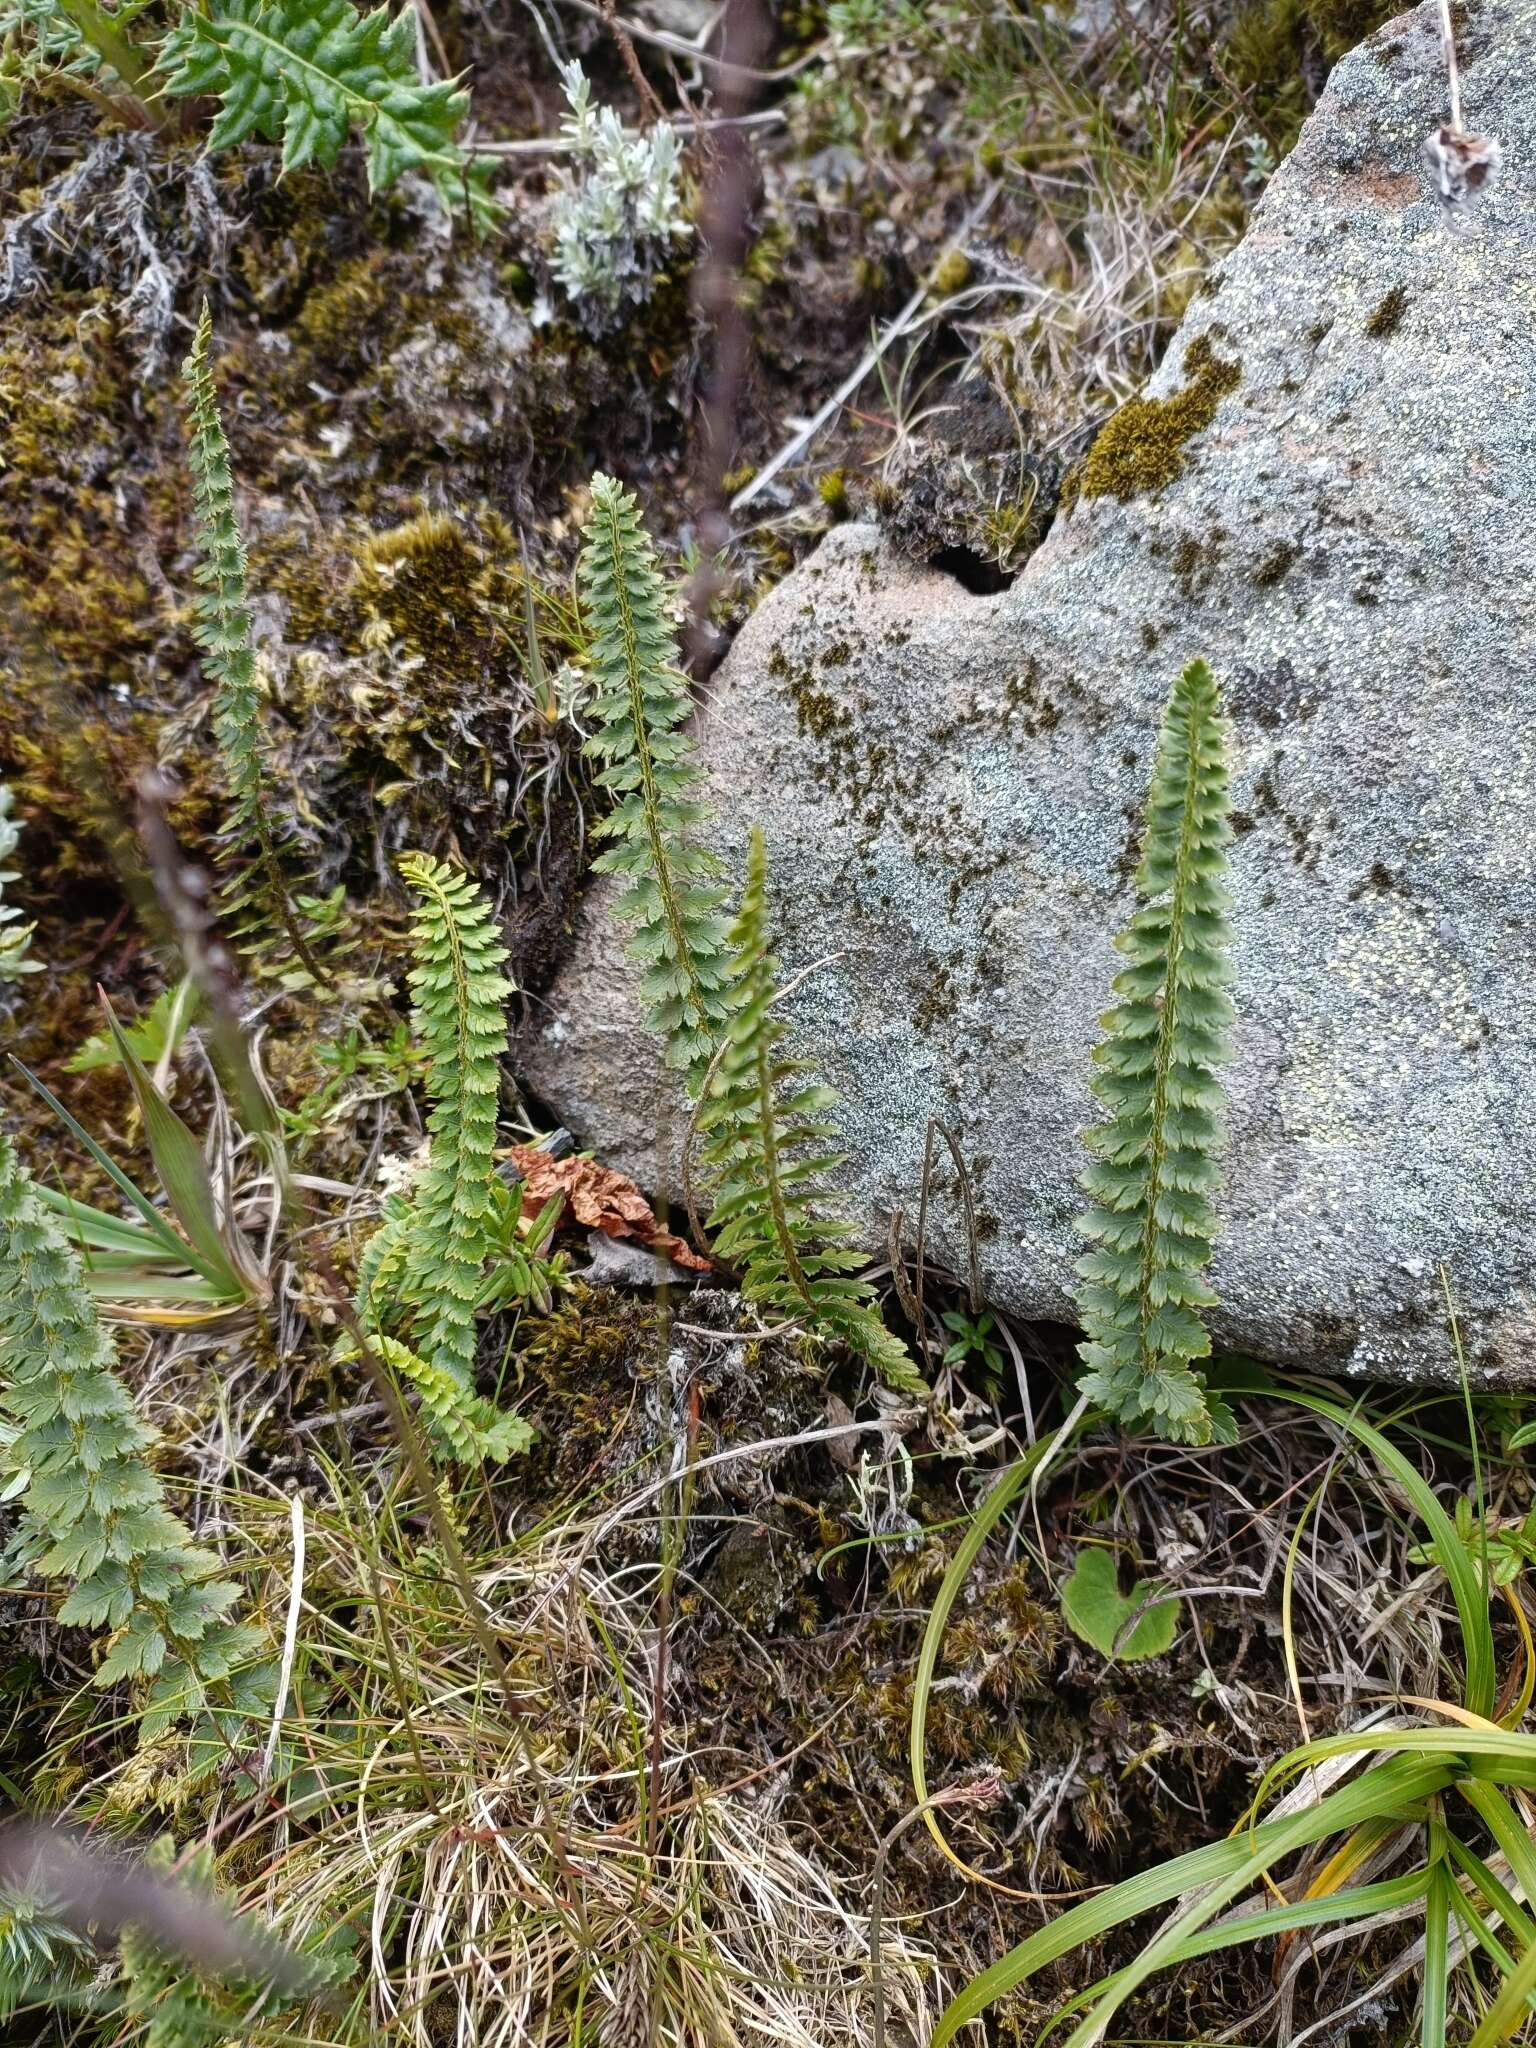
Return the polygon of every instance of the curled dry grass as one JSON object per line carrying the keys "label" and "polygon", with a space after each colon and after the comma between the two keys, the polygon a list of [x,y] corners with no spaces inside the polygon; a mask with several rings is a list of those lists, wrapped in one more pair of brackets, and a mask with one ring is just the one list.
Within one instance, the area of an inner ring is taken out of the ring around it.
{"label": "curled dry grass", "polygon": [[[474,1584],[509,1671],[503,1691],[437,1554],[419,1503],[380,1469],[366,1476],[327,1462],[322,1501],[305,1507],[300,1622],[276,1770],[264,1794],[228,1774],[205,1824],[196,1792],[185,1802],[218,1845],[218,1876],[232,1903],[267,1920],[293,1945],[312,1948],[345,1928],[355,1965],[338,1992],[250,2037],[333,2044],[389,2040],[422,2048],[654,2042],[680,2048],[826,2048],[867,2041],[873,2019],[867,1907],[840,1889],[808,1839],[795,1839],[776,1814],[776,1767],[687,1744],[686,1731],[655,1715],[657,1565],[610,1575],[590,1549],[591,1528],[569,1519],[497,1548],[474,1544]],[[891,2023],[926,2039],[945,1995],[933,1954],[887,1922],[881,1932],[883,1996]],[[116,1766],[76,1801],[113,1820],[178,1796],[175,1744]],[[291,1588],[290,1504],[250,1490],[229,1497],[231,1521],[272,1559],[267,1611],[277,1637]],[[461,1530],[480,1509],[469,1489],[448,1506]]]}

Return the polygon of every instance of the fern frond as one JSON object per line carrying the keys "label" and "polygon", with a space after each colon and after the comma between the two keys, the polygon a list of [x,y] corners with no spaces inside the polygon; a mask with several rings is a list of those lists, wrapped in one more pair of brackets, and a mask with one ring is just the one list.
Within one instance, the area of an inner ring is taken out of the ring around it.
{"label": "fern frond", "polygon": [[1196,661],[1175,682],[1166,711],[1149,795],[1137,889],[1143,902],[1116,943],[1129,962],[1113,983],[1118,1002],[1104,1017],[1091,1086],[1109,1115],[1084,1138],[1095,1159],[1082,1180],[1090,1204],[1078,1227],[1097,1247],[1078,1261],[1078,1302],[1086,1335],[1083,1389],[1127,1424],[1148,1426],[1174,1441],[1200,1444],[1229,1436],[1232,1421],[1191,1363],[1209,1355],[1210,1343],[1199,1312],[1217,1303],[1204,1275],[1218,1226],[1214,1204],[1223,1136],[1222,1093],[1214,1071],[1226,1058],[1233,1008],[1227,992],[1230,901],[1225,884],[1229,840],[1227,730],[1214,677],[1204,661]]}
{"label": "fern frond", "polygon": [[219,413],[210,360],[212,322],[206,297],[184,367],[189,465],[193,475],[200,593],[194,636],[203,654],[203,666],[214,685],[212,723],[223,766],[229,803],[221,837],[226,852],[250,861],[251,871],[221,891],[221,911],[244,920],[240,933],[259,949],[274,927],[281,927],[311,976],[322,977],[302,934],[284,878],[279,840],[273,831],[264,721],[265,697],[260,681],[246,581],[246,553],[236,514],[229,450]]}
{"label": "fern frond", "polygon": [[113,1641],[95,1676],[98,1685],[136,1676],[154,1680],[144,1724],[148,1735],[207,1704],[209,1686],[228,1678],[262,1648],[262,1634],[226,1618],[241,1592],[212,1553],[193,1545],[184,1526],[166,1507],[161,1483],[145,1457],[153,1436],[141,1423],[83,1280],[78,1260],[40,1203],[8,1140],[0,1138],[0,1400],[20,1429],[4,1452],[4,1467],[24,1480],[23,1516],[12,1554],[43,1577],[73,1582],[57,1614],[62,1623],[110,1629]]}
{"label": "fern frond", "polygon": [[745,1299],[777,1316],[797,1319],[822,1338],[843,1341],[867,1359],[884,1380],[902,1392],[916,1395],[927,1391],[908,1353],[879,1317],[868,1283],[852,1276],[863,1262],[848,1227],[826,1207],[824,1181],[842,1162],[824,1114],[838,1102],[836,1091],[807,1079],[806,1063],[790,1059],[778,1049],[786,1028],[772,1011],[777,964],[766,948],[767,868],[764,835],[755,829],[750,837],[745,884],[739,910],[728,936],[733,950],[730,1010],[721,1057],[701,1107],[702,1158],[714,1177],[715,1201],[708,1224],[717,1254],[738,1271]]}
{"label": "fern frond", "polygon": [[616,797],[616,808],[596,829],[610,844],[593,866],[625,878],[617,914],[636,928],[628,952],[643,968],[642,990],[653,1028],[665,1039],[667,1064],[684,1070],[695,1093],[729,1015],[731,973],[720,862],[691,838],[708,814],[695,792],[700,776],[687,730],[692,708],[668,615],[665,588],[634,496],[605,474],[592,479],[592,508],[581,564],[582,599],[592,632],[594,694],[589,707],[596,724],[584,750],[599,766],[597,782]]}
{"label": "fern frond", "polygon": [[501,969],[507,957],[488,902],[463,873],[423,853],[403,858],[400,872],[417,897],[410,984],[416,1033],[428,1056],[430,1157],[412,1206],[399,1288],[416,1310],[409,1325],[413,1348],[431,1364],[442,1366],[468,1387],[476,1346],[475,1312],[496,1215],[493,1154],[500,1089],[500,1063],[509,1042],[504,1008],[515,989]]}
{"label": "fern frond", "polygon": [[[29,958],[30,943],[35,929],[33,924],[17,924],[21,914],[17,906],[0,901],[0,982],[13,980],[26,973],[40,971],[41,963]],[[9,785],[0,782],[0,862],[4,862],[14,851],[19,841],[20,827],[11,814],[13,795]],[[0,866],[0,890],[19,877],[16,870]]]}
{"label": "fern frond", "polygon": [[282,170],[291,171],[313,162],[331,168],[354,127],[366,142],[369,189],[382,192],[410,169],[428,173],[449,205],[467,197],[479,217],[489,212],[489,205],[454,136],[469,107],[469,95],[452,81],[423,83],[417,70],[414,9],[380,6],[363,15],[349,0],[210,0],[207,6],[185,7],[157,57],[165,90],[171,97],[210,96],[221,102],[208,139],[211,150],[228,147],[254,134],[282,144]]}
{"label": "fern frond", "polygon": [[421,1413],[445,1454],[462,1463],[504,1462],[525,1450],[533,1439],[533,1429],[520,1415],[499,1409],[463,1384],[451,1369],[426,1359],[396,1338],[376,1333],[370,1340],[397,1378],[417,1393]]}

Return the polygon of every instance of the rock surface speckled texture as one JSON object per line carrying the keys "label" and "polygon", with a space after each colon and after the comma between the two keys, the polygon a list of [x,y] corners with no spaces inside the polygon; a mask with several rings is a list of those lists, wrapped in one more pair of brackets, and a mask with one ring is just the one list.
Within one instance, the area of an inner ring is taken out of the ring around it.
{"label": "rock surface speckled texture", "polygon": [[[1148,495],[1084,497],[1001,597],[901,563],[867,527],[842,528],[759,608],[714,684],[699,738],[732,856],[752,818],[768,831],[786,972],[842,948],[794,997],[793,1022],[845,1095],[846,1185],[874,1246],[894,1205],[913,1211],[927,1118],[946,1119],[973,1165],[988,1293],[1024,1315],[1068,1319],[1088,1057],[1116,961],[1156,720],[1170,677],[1198,653],[1222,676],[1235,726],[1237,1003],[1218,1337],[1272,1359],[1432,1379],[1453,1370],[1437,1267],[1449,1269],[1475,1378],[1536,1380],[1536,199],[1536,0],[1472,0],[1462,29],[1467,123],[1501,138],[1504,173],[1464,232],[1447,226],[1419,161],[1444,96],[1432,7],[1403,18],[1346,59],[1238,249],[1196,301],[1150,393],[1174,395],[1211,355],[1241,369],[1169,485]],[[683,1117],[636,1020],[631,984],[598,887],[588,895],[573,959],[521,1051],[532,1085],[604,1157],[655,1185]],[[942,1200],[933,1243],[957,1266],[965,1256],[953,1200]]]}

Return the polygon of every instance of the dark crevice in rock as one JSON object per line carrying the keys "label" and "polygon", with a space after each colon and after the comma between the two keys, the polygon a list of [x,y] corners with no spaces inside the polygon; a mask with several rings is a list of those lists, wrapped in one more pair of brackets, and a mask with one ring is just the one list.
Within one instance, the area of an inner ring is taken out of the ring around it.
{"label": "dark crevice in rock", "polygon": [[962,546],[945,546],[929,556],[927,566],[953,578],[972,594],[989,596],[1001,594],[1011,588],[1015,577],[995,563]]}

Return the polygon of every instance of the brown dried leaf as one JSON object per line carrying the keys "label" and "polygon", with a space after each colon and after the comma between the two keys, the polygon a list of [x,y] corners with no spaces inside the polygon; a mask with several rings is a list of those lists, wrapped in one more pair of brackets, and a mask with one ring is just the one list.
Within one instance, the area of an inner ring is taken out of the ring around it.
{"label": "brown dried leaf", "polygon": [[575,1156],[557,1160],[546,1152],[530,1146],[514,1146],[510,1157],[523,1183],[524,1215],[536,1215],[554,1195],[563,1195],[570,1219],[587,1228],[594,1228],[613,1238],[633,1238],[684,1268],[700,1272],[711,1271],[710,1262],[692,1249],[683,1239],[660,1226],[649,1204],[631,1179],[591,1159]]}

